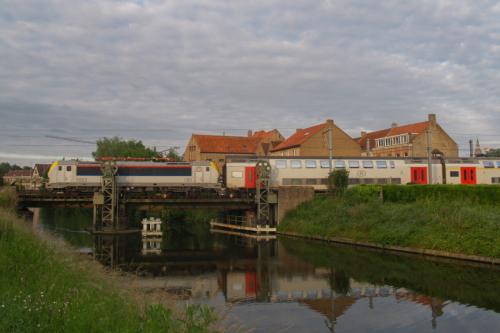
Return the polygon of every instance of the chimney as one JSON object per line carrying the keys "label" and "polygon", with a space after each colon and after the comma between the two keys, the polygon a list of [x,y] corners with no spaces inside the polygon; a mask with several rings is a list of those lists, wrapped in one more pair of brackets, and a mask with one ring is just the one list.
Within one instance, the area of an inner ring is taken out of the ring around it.
{"label": "chimney", "polygon": [[436,120],[436,114],[428,114],[428,120],[431,125],[436,125],[437,121]]}
{"label": "chimney", "polygon": [[333,126],[334,125],[334,121],[332,119],[328,119],[327,118],[326,123],[328,126]]}
{"label": "chimney", "polygon": [[252,137],[252,133],[253,135],[252,130],[248,130],[247,135],[248,137]]}
{"label": "chimney", "polygon": [[394,121],[391,125],[391,128],[394,128],[398,126],[399,125],[395,122]]}
{"label": "chimney", "polygon": [[363,137],[368,133],[365,131],[361,131],[360,136]]}

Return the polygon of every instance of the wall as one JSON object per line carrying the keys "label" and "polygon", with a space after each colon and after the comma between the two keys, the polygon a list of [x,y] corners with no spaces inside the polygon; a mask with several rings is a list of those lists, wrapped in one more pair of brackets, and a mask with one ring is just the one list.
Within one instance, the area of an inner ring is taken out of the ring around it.
{"label": "wall", "polygon": [[298,207],[301,203],[312,200],[315,196],[314,187],[292,186],[283,186],[278,188],[278,201],[277,222],[278,225],[282,220],[286,214],[288,212]]}
{"label": "wall", "polygon": [[[444,153],[445,157],[458,157],[458,146],[446,133],[438,124],[431,127],[432,135],[432,149],[437,149]],[[415,137],[413,141],[413,157],[427,157],[427,133],[423,133]]]}

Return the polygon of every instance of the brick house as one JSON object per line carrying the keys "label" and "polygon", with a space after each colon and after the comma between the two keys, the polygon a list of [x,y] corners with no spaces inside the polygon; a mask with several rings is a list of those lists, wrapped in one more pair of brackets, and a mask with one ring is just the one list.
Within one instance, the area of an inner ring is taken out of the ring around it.
{"label": "brick house", "polygon": [[34,188],[38,188],[42,185],[44,178],[46,178],[51,165],[52,164],[40,164],[36,163],[34,167],[32,173],[32,184]]}
{"label": "brick house", "polygon": [[437,122],[435,114],[429,114],[427,121],[403,125],[392,124],[390,128],[372,132],[361,132],[361,136],[357,139],[365,156],[408,157],[427,157],[427,131],[429,131],[431,136],[431,147],[433,151],[438,151],[447,157],[458,157],[458,145],[444,130]]}
{"label": "brick house", "polygon": [[328,133],[330,128],[332,131],[332,156],[361,156],[361,150],[359,144],[340,128],[334,124],[333,120],[328,120],[324,123],[303,129],[297,129],[295,133],[282,142],[270,151],[272,156],[329,156],[329,150]]}
{"label": "brick house", "polygon": [[202,135],[200,134],[193,134],[190,139],[186,147],[183,157],[183,161],[193,161],[206,160],[215,162],[220,169],[225,164],[225,160],[227,155],[247,157],[263,156],[267,156],[272,148],[279,144],[284,138],[277,129],[269,131],[258,131],[254,133],[250,130],[247,136]]}
{"label": "brick house", "polygon": [[3,184],[6,185],[14,185],[26,188],[30,188],[31,186],[32,178],[32,174],[33,170],[31,169],[24,169],[20,170],[11,170],[6,173],[3,177]]}

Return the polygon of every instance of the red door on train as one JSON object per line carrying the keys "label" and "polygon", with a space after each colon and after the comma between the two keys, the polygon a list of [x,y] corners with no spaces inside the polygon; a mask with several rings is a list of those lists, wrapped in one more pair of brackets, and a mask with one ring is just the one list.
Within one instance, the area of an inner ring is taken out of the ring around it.
{"label": "red door on train", "polygon": [[460,170],[461,180],[461,184],[475,184],[477,183],[476,172],[476,168],[474,167],[461,167]]}
{"label": "red door on train", "polygon": [[416,184],[427,184],[428,182],[427,171],[427,167],[411,167],[411,183]]}
{"label": "red door on train", "polygon": [[252,189],[256,188],[256,178],[255,167],[251,167],[247,166],[246,168],[245,166],[245,188]]}

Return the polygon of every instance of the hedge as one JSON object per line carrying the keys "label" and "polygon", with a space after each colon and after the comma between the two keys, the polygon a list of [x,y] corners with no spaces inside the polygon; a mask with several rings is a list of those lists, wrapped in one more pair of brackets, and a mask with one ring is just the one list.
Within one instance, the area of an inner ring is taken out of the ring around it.
{"label": "hedge", "polygon": [[449,200],[458,201],[462,201],[479,204],[485,204],[500,205],[500,186],[496,185],[360,185],[350,188],[346,193],[346,199],[352,203],[359,203],[383,199],[384,202],[391,202],[408,203],[423,200],[436,200],[445,201]]}

